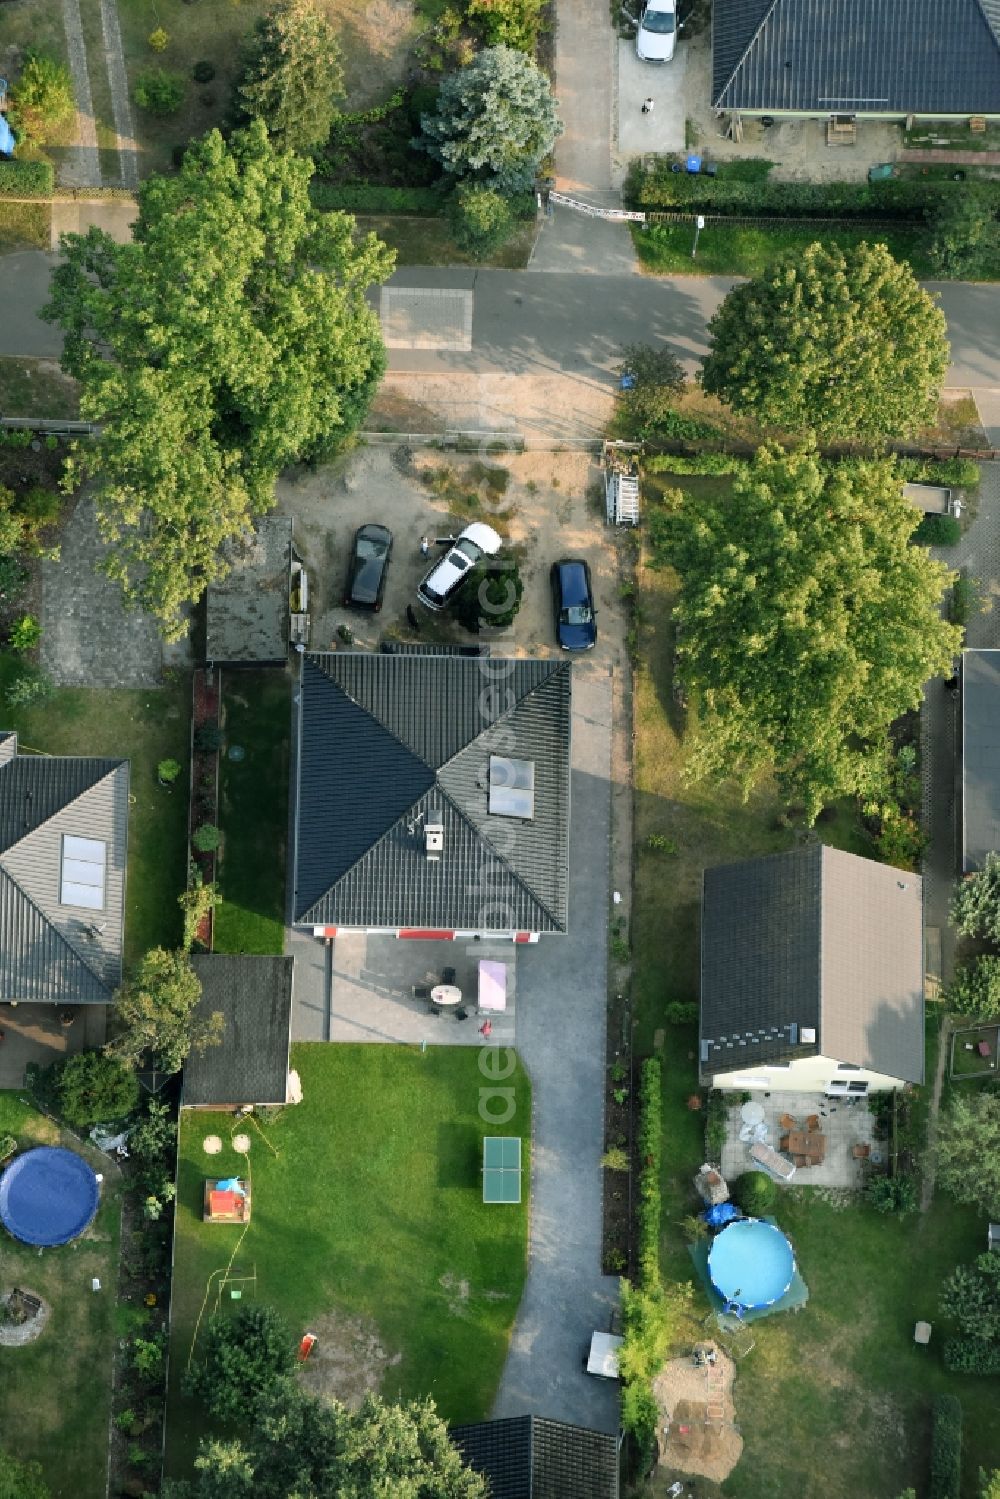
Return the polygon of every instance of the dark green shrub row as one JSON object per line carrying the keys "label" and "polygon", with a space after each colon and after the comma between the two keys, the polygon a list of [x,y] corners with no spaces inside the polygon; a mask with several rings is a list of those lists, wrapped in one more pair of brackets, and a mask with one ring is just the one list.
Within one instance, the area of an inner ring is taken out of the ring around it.
{"label": "dark green shrub row", "polygon": [[311,196],[314,207],[324,211],[338,210],[360,214],[390,214],[433,215],[442,214],[446,205],[446,197],[434,188],[396,187],[365,183],[350,185],[337,185],[314,181],[311,186]]}
{"label": "dark green shrub row", "polygon": [[978,486],[981,476],[980,465],[972,459],[955,458],[944,460],[927,460],[920,458],[899,458],[898,464],[901,475],[907,482],[921,482],[959,488],[972,488]]}
{"label": "dark green shrub row", "polygon": [[882,1214],[913,1212],[917,1205],[916,1185],[912,1177],[904,1174],[893,1177],[883,1176],[874,1176],[869,1180],[865,1189],[865,1196],[870,1205]]}
{"label": "dark green shrub row", "polygon": [[713,1090],[708,1093],[705,1126],[705,1159],[711,1163],[720,1163],[727,1134],[726,1114],[728,1105],[725,1095],[719,1090]]}
{"label": "dark green shrub row", "polygon": [[926,546],[949,546],[957,544],[961,537],[961,524],[953,515],[937,514],[926,514],[922,518],[913,534],[913,540],[918,544]]}
{"label": "dark green shrub row", "polygon": [[931,1464],[929,1499],[960,1499],[961,1479],[962,1409],[959,1398],[952,1395],[940,1395],[935,1398],[932,1409]]}
{"label": "dark green shrub row", "polygon": [[945,1365],[950,1371],[985,1376],[994,1376],[1000,1373],[1000,1345],[969,1337],[954,1337],[946,1341],[943,1355]]}
{"label": "dark green shrub row", "polygon": [[0,197],[46,197],[52,194],[54,186],[54,170],[51,163],[43,161],[16,161],[0,162]]}
{"label": "dark green shrub row", "polygon": [[639,1280],[642,1287],[648,1291],[660,1285],[659,1246],[661,1215],[660,1173],[662,1136],[661,1105],[661,1066],[658,1059],[650,1058],[643,1063],[640,1076],[639,1098],[638,1146],[640,1165],[639,1173],[638,1240]]}
{"label": "dark green shrub row", "polygon": [[650,455],[643,460],[643,465],[647,472],[683,475],[725,475],[739,472],[747,466],[748,459],[733,454],[718,452],[708,452],[689,456],[684,455],[662,454]]}
{"label": "dark green shrub row", "polygon": [[[652,172],[644,172],[639,164],[633,167],[626,182],[626,202],[633,207],[667,210],[698,210],[723,214],[752,216],[895,219],[922,221],[926,210],[955,193],[964,191],[964,184],[936,181],[932,186],[918,180],[892,180],[875,184],[843,182],[812,183],[733,180],[725,176],[713,177],[671,171],[670,162],[659,162]],[[1000,183],[985,185],[1000,205]]]}

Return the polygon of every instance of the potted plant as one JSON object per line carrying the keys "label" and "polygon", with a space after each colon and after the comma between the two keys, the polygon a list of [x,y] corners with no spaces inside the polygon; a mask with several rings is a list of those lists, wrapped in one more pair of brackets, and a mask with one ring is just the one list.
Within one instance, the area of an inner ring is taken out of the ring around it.
{"label": "potted plant", "polygon": [[180,762],[172,758],[165,758],[157,764],[157,777],[159,785],[171,790],[182,769]]}

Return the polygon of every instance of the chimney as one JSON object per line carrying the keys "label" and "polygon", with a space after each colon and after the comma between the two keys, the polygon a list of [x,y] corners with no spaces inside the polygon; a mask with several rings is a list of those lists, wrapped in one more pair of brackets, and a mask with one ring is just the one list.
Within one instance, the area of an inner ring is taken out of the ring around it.
{"label": "chimney", "polygon": [[443,814],[440,808],[432,808],[428,810],[425,826],[425,851],[428,862],[435,862],[440,861],[443,851],[444,828],[443,823]]}

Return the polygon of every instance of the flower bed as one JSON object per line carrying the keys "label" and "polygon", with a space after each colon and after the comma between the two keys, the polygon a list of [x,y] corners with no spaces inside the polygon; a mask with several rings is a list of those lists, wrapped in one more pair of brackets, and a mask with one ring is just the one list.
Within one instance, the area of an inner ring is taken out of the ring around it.
{"label": "flower bed", "polygon": [[[196,829],[206,824],[217,825],[219,793],[219,755],[221,692],[221,670],[200,668],[193,673],[191,730],[192,736],[189,817],[188,829],[190,884],[196,873],[207,886],[215,880],[217,856],[215,849],[199,849],[190,841]],[[213,948],[213,912],[210,908],[202,916],[195,934],[197,942],[209,952]]]}

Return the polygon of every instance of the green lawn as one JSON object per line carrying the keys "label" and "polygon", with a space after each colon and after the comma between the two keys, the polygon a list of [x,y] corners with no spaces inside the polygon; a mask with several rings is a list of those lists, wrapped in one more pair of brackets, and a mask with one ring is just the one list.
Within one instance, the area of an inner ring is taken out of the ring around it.
{"label": "green lawn", "polygon": [[475,260],[458,248],[450,234],[447,222],[439,217],[389,215],[385,216],[358,216],[358,230],[375,232],[381,240],[396,251],[398,266],[422,265],[426,266],[473,265],[483,264],[505,269],[523,269],[527,264],[535,237],[534,220],[521,224],[509,242],[495,254],[483,261]]}
{"label": "green lawn", "polygon": [[[777,254],[790,250],[800,250],[817,240],[846,249],[866,240],[886,243],[895,257],[909,262],[917,276],[928,277],[935,274],[926,257],[927,234],[920,229],[840,228],[822,224],[812,227],[805,225],[719,225],[710,223],[700,234],[696,259],[692,259],[693,224],[656,224],[649,228],[633,227],[633,238],[640,261],[645,271],[664,274],[721,274],[757,276]],[[1000,279],[1000,255],[996,256],[981,280]]]}
{"label": "green lawn", "polygon": [[[0,356],[0,412],[6,415],[77,419],[79,415],[78,388],[74,381],[63,375],[56,361],[12,356]],[[0,203],[0,218],[4,206]]]}
{"label": "green lawn", "polygon": [[[928,1409],[934,1393],[958,1393],[965,1408],[965,1490],[968,1499],[977,1493],[975,1471],[1000,1466],[1000,1424],[996,1419],[997,1382],[948,1375],[940,1358],[946,1330],[937,1308],[940,1284],[957,1263],[972,1261],[985,1245],[984,1219],[938,1195],[926,1217],[884,1218],[859,1203],[845,1208],[804,1189],[782,1192],[776,1217],[791,1237],[811,1297],[804,1311],[754,1322],[755,1349],[737,1368],[736,1419],[745,1442],[743,1458],[720,1492],[735,1499],[842,1499],[893,1499],[909,1484],[923,1493],[927,1474]],[[664,1002],[697,998],[698,912],[701,871],[707,865],[789,847],[792,835],[775,822],[781,804],[767,789],[744,804],[734,791],[685,786],[681,778],[683,717],[672,698],[670,609],[676,580],[669,571],[641,573],[640,663],[636,674],[634,988],[637,1049],[648,1054],[662,1029],[664,1190],[660,1261],[666,1281],[690,1281],[693,1272],[679,1221],[698,1207],[691,1181],[705,1155],[703,1114],[686,1107],[697,1088],[697,1028],[663,1026]],[[864,840],[849,807],[842,806],[818,830],[830,842],[862,853]],[[699,1287],[691,1313],[678,1328],[677,1351],[703,1332],[707,1304]],[[920,1350],[912,1343],[913,1323],[922,1317],[935,1325],[931,1346]],[[928,1022],[927,1076],[934,1076],[938,1016]],[[912,1128],[923,1135],[928,1094],[925,1088],[915,1102]],[[649,835],[671,838],[676,855],[649,848]],[[726,480],[673,480],[701,492]]]}
{"label": "green lawn", "polygon": [[[43,1251],[16,1242],[4,1234],[0,1268],[0,1286],[6,1291],[15,1285],[41,1296],[52,1308],[49,1321],[38,1340],[20,1348],[0,1347],[0,1431],[3,1449],[21,1459],[39,1461],[54,1499],[80,1499],[104,1494],[114,1338],[114,1301],[117,1278],[120,1219],[119,1195],[114,1173],[95,1151],[92,1163],[105,1174],[100,1211],[87,1233],[73,1245]],[[60,1142],[57,1127],[20,1101],[15,1093],[0,1093],[0,1134],[12,1133],[22,1147]],[[101,1280],[101,1293],[92,1292],[91,1279]]]}
{"label": "green lawn", "polygon": [[[160,759],[172,757],[188,765],[189,686],[186,678],[159,689],[125,690],[60,689],[45,703],[25,709],[0,708],[3,728],[17,729],[23,748],[50,754],[89,755],[127,758],[131,761],[129,837],[126,901],[126,964],[132,964],[149,948],[158,944],[173,945],[181,939],[181,919],[177,898],[186,885],[186,770],[173,792],[157,786],[155,768]],[[0,691],[11,664],[9,658],[0,657]]]}
{"label": "green lawn", "polygon": [[218,880],[223,900],[215,915],[214,945],[217,951],[267,954],[283,952],[290,720],[290,679],[287,672],[274,669],[248,672],[230,672],[224,675],[223,706],[227,748],[236,745],[244,750],[244,759],[236,761],[223,754],[221,769],[221,799],[220,822],[224,837]]}
{"label": "green lawn", "polygon": [[51,209],[49,202],[15,202],[0,200],[0,252],[5,253],[33,248],[50,249]]}
{"label": "green lawn", "polygon": [[[971,1028],[964,1028],[955,1032],[952,1039],[952,1049],[950,1061],[951,1075],[955,1079],[978,1077],[995,1081],[1000,1028],[995,1023]],[[990,1055],[985,1058],[979,1055],[977,1048],[980,1042],[986,1042],[990,1048]],[[971,1045],[972,1051],[966,1049],[967,1044]]]}
{"label": "green lawn", "polygon": [[[263,1126],[271,1146],[252,1131],[252,1220],[233,1270],[257,1270],[256,1300],[280,1307],[296,1339],[309,1328],[323,1335],[324,1319],[339,1313],[368,1323],[390,1361],[381,1389],[388,1397],[432,1394],[445,1419],[467,1421],[486,1417],[497,1387],[526,1272],[527,1207],[485,1207],[481,1200],[481,1138],[487,1133],[530,1134],[531,1086],[520,1067],[504,1084],[491,1083],[479,1069],[479,1049],[303,1044],[292,1047],[292,1063],[301,1077],[304,1101]],[[201,1223],[203,1179],[241,1171],[243,1162],[228,1146],[234,1123],[230,1115],[184,1111],[180,1136],[168,1415],[168,1472],[183,1471],[201,1431],[196,1410],[179,1395],[179,1386],[211,1276],[229,1261],[242,1229]],[[503,1130],[486,1125],[478,1113],[483,1088],[513,1087],[516,1113]],[[227,1143],[221,1155],[205,1156],[201,1141],[215,1132]]]}

